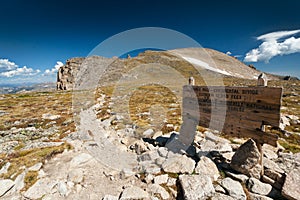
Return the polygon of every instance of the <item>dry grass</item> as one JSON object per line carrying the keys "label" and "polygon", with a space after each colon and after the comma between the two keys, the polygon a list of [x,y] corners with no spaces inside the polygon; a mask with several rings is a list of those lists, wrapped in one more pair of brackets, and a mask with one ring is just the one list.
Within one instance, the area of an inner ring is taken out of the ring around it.
{"label": "dry grass", "polygon": [[[12,163],[11,164],[9,168],[7,173],[0,175],[0,178],[6,179],[10,179],[14,180],[17,176],[23,172],[25,168],[24,167],[28,168],[38,163],[44,163],[45,161],[46,160],[51,158],[55,155],[61,153],[66,149],[70,149],[72,148],[69,144],[65,144],[55,147],[51,147],[41,148],[26,150],[20,151],[22,150],[16,150],[15,153],[9,155],[1,154],[0,159],[4,161],[1,163],[0,168],[8,162]],[[25,180],[24,181],[25,185],[23,189],[21,189],[25,191],[30,187],[37,181],[38,173],[37,171],[28,171],[25,176]]]}
{"label": "dry grass", "polygon": [[8,113],[0,117],[0,130],[8,130],[13,127],[20,128],[25,128],[30,126],[34,126],[36,128],[41,128],[45,129],[49,128],[54,125],[48,122],[52,122],[54,120],[42,119],[42,114],[49,113],[53,115],[60,115],[61,117],[55,120],[55,124],[59,129],[58,137],[64,134],[67,130],[74,131],[75,129],[74,123],[65,124],[64,121],[72,121],[72,99],[71,92],[35,92],[31,93],[19,94],[2,95],[0,101],[0,110]]}

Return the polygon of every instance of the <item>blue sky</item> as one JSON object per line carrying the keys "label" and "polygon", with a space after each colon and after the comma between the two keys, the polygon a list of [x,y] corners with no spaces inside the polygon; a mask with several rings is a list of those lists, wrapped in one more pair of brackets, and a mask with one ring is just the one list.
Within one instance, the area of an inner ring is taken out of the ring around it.
{"label": "blue sky", "polygon": [[161,1],[157,0],[95,1],[48,0],[43,1],[33,0],[12,0],[1,2],[0,11],[0,83],[13,83],[55,81],[55,69],[71,57],[87,56],[92,49],[96,47],[99,43],[112,36],[126,30],[141,27],[161,27],[176,30],[192,38],[204,47],[216,49],[225,53],[229,51],[234,55],[240,55],[239,59],[247,61],[247,64],[253,64],[260,70],[274,73],[287,74],[300,77],[300,26],[300,2],[296,0],[276,1],[264,1],[260,0],[242,1],[235,0],[221,1],[188,1],[171,0]]}

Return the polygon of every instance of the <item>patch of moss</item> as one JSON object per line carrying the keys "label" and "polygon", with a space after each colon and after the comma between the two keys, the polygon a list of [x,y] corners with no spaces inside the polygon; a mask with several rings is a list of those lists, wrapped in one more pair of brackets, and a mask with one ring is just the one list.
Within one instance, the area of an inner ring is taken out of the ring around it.
{"label": "patch of moss", "polygon": [[24,191],[28,190],[31,186],[35,184],[38,179],[37,176],[38,178],[38,172],[36,171],[28,171],[25,176],[24,181],[25,186],[23,186],[25,187],[21,190]]}

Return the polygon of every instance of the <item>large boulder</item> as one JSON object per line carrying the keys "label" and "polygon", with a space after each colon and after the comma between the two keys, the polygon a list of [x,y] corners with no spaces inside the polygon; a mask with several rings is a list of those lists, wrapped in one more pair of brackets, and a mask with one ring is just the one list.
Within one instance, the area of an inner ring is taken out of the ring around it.
{"label": "large boulder", "polygon": [[180,175],[179,178],[180,184],[183,191],[184,199],[186,200],[205,199],[209,198],[215,191],[215,190],[213,186],[211,178],[209,176],[195,175]]}
{"label": "large boulder", "polygon": [[262,171],[262,167],[259,162],[261,157],[261,155],[258,148],[257,147],[255,142],[251,139],[250,138],[247,142],[240,146],[233,156],[230,164],[231,168],[239,172],[254,178],[260,179],[261,171]]}
{"label": "large boulder", "polygon": [[285,182],[283,186],[282,191],[283,196],[290,200],[299,200],[300,196],[300,168],[295,168],[297,169],[293,169],[287,176],[285,180]]}
{"label": "large boulder", "polygon": [[9,179],[3,179],[5,180],[0,180],[0,197],[1,197],[7,193],[15,184],[14,181],[13,181]]}
{"label": "large boulder", "polygon": [[147,192],[140,188],[135,186],[131,186],[133,187],[129,187],[125,189],[124,190],[121,195],[121,196],[120,200],[134,200],[145,199],[149,199],[149,194]]}
{"label": "large boulder", "polygon": [[246,195],[241,184],[239,182],[232,179],[228,177],[224,179],[221,182],[222,187],[227,191],[229,195],[235,199],[240,200],[246,200]]}
{"label": "large boulder", "polygon": [[162,168],[165,172],[174,173],[186,173],[190,174],[194,171],[195,165],[195,161],[192,159],[184,155],[176,154],[175,154],[170,157],[169,156],[163,164],[162,163]]}
{"label": "large boulder", "polygon": [[247,186],[250,191],[257,194],[264,195],[268,195],[272,190],[272,186],[269,184],[263,183],[257,179],[253,178],[250,178],[248,182],[248,185]]}
{"label": "large boulder", "polygon": [[217,167],[215,163],[209,158],[208,157],[202,156],[197,164],[197,165],[195,169],[195,173],[202,175],[207,175],[214,181],[216,181],[220,175]]}

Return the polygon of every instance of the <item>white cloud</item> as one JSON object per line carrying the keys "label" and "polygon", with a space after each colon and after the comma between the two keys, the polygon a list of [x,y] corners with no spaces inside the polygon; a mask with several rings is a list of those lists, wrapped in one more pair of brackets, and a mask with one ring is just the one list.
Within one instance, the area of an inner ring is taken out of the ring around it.
{"label": "white cloud", "polygon": [[0,75],[1,77],[5,77],[10,78],[16,76],[32,76],[37,74],[41,72],[39,69],[35,70],[31,68],[24,66],[20,68],[18,65],[13,62],[8,60],[9,59],[0,59]]}
{"label": "white cloud", "polygon": [[259,36],[258,38],[257,36],[257,40],[261,40],[265,41],[272,40],[276,40],[281,38],[286,37],[293,35],[294,35],[300,32],[300,30],[294,30],[292,31],[281,31],[273,32]]}
{"label": "white cloud", "polygon": [[35,70],[31,68],[28,68],[25,66],[21,68],[16,68],[16,69],[0,73],[0,76],[6,77],[10,78],[8,77],[21,76],[19,75],[26,76],[33,76],[41,72],[39,71],[41,70]]}
{"label": "white cloud", "polygon": [[61,61],[57,61],[56,65],[51,69],[46,69],[44,73],[43,72],[43,76],[48,76],[53,75],[57,72],[60,67],[64,65]]}
{"label": "white cloud", "polygon": [[[263,41],[259,46],[258,48],[253,49],[247,53],[244,59],[245,62],[255,62],[262,61],[269,62],[270,59],[276,56],[281,55],[286,55],[294,53],[300,52],[300,39],[299,37],[297,38],[292,35],[294,35],[298,33],[300,33],[300,30],[296,30],[292,31],[282,31],[274,32],[262,35],[258,37],[257,36],[257,40],[261,40]],[[279,39],[284,39],[280,42]]]}
{"label": "white cloud", "polygon": [[3,72],[16,69],[17,67],[18,69],[18,65],[17,65],[13,62],[12,62],[7,59],[0,59],[0,72]]}

